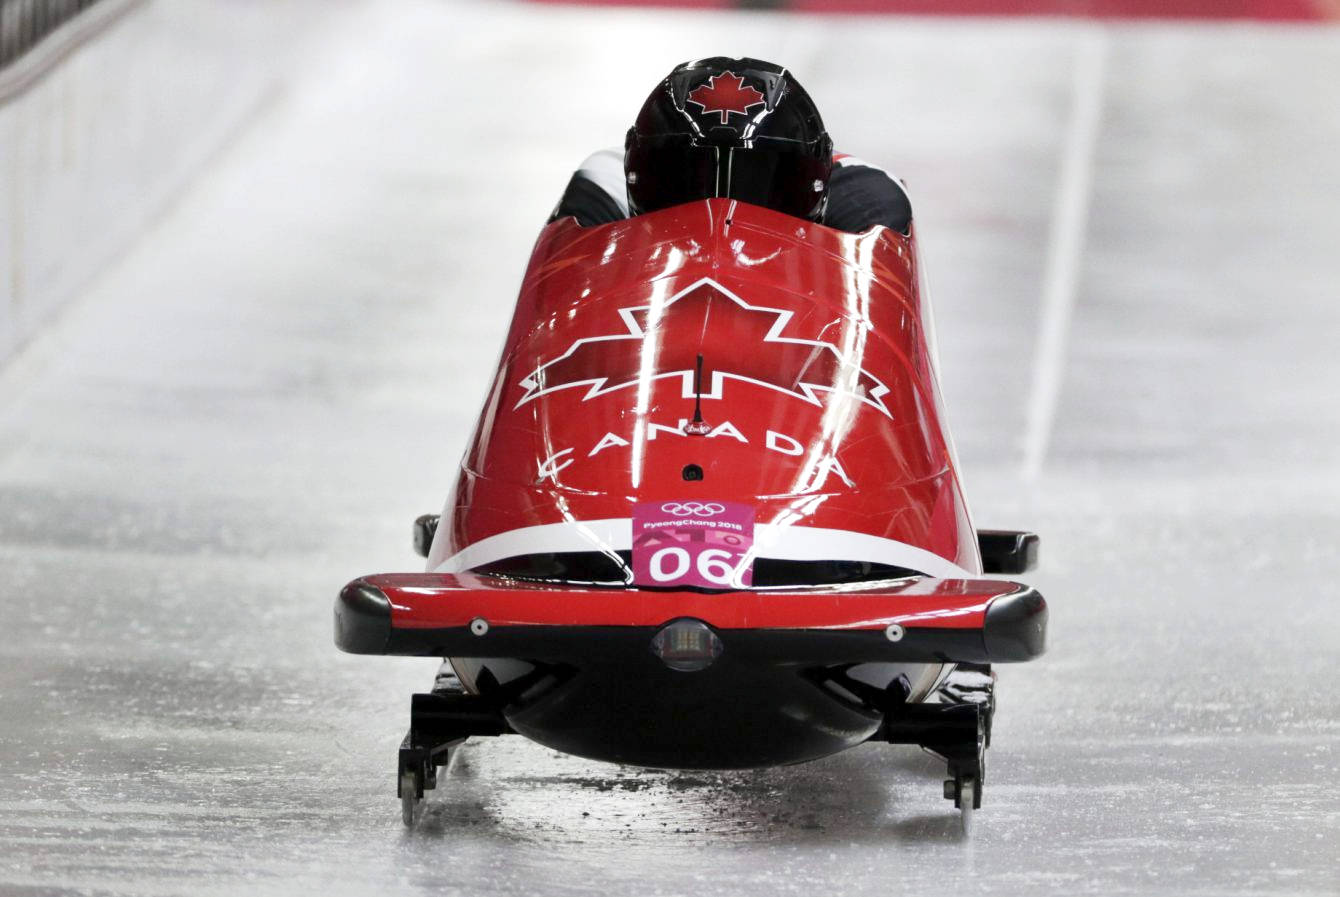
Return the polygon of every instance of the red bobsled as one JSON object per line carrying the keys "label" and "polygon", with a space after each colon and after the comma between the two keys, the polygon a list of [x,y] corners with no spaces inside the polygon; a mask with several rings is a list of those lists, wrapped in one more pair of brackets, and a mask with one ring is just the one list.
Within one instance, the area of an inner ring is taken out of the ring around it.
{"label": "red bobsled", "polygon": [[1029,533],[974,531],[962,490],[938,388],[933,334],[913,238],[881,228],[853,235],[728,199],[700,201],[593,228],[562,219],[545,228],[534,251],[492,388],[443,517],[419,518],[415,535],[429,572],[364,577],[346,586],[336,606],[336,641],[345,652],[449,657],[433,693],[416,696],[398,773],[407,822],[454,745],[472,735],[519,734],[566,752],[622,763],[679,768],[749,767],[811,760],[870,740],[926,746],[949,761],[946,795],[968,815],[981,801],[983,754],[990,735],[994,662],[1029,660],[1043,652],[1047,606],[1034,589],[982,576],[1024,572],[1035,560],[1038,539]]}

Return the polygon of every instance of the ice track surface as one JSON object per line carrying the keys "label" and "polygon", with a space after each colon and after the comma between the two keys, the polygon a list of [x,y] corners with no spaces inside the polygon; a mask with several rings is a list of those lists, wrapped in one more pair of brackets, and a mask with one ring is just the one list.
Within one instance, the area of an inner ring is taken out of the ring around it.
{"label": "ice track surface", "polygon": [[[199,894],[1243,894],[1340,894],[1340,614],[1333,571],[1340,551],[1339,353],[1340,33],[1336,29],[915,20],[614,12],[424,2],[350,3],[292,85],[145,239],[0,376],[0,894]],[[413,832],[401,828],[393,771],[411,692],[430,686],[434,661],[340,656],[331,644],[331,602],[342,583],[363,572],[418,568],[408,540],[413,516],[440,508],[491,372],[530,244],[571,169],[590,148],[617,143],[646,90],[677,60],[722,52],[755,54],[791,64],[820,103],[841,148],[890,165],[910,182],[934,282],[946,395],[979,525],[1033,527],[1043,535],[1043,565],[1032,580],[1052,602],[1051,653],[1036,664],[1004,668],[985,801],[969,843],[940,791],[941,764],[911,749],[870,746],[801,767],[728,774],[644,772],[564,757],[519,739],[477,740],[464,749]]]}

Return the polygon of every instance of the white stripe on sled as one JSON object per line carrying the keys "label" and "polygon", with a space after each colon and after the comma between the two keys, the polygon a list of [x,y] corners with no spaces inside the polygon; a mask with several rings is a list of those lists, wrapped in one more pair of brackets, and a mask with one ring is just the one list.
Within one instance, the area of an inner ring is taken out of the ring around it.
{"label": "white stripe on sled", "polygon": [[[906,568],[937,578],[973,578],[977,575],[926,549],[882,537],[844,530],[794,525],[761,524],[755,527],[755,556],[791,560],[839,560],[871,562]],[[632,523],[630,517],[565,522],[520,528],[495,535],[471,544],[436,567],[434,572],[457,573],[510,557],[557,552],[599,551],[606,553],[632,549]]]}

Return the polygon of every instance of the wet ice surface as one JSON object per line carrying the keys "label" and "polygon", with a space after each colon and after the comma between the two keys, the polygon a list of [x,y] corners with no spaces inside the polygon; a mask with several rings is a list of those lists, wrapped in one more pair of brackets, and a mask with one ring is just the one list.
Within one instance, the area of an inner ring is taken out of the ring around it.
{"label": "wet ice surface", "polygon": [[[1055,169],[1064,141],[1077,25],[826,21],[726,16],[706,48],[693,18],[620,13],[599,33],[565,10],[527,19],[498,8],[405,3],[357,7],[299,83],[138,248],[0,379],[0,561],[6,569],[0,654],[0,894],[561,893],[1225,893],[1337,894],[1340,847],[1340,630],[1331,575],[1339,544],[1335,327],[1335,190],[1340,36],[1329,30],[1145,27],[1113,30],[1089,237],[1049,461],[1036,483],[1018,476]],[[947,398],[980,525],[1029,526],[1044,534],[1043,568],[1029,578],[1052,600],[1051,652],[1036,664],[1004,668],[985,801],[972,842],[962,842],[934,760],[909,749],[869,746],[805,766],[732,774],[647,772],[565,757],[516,738],[469,743],[412,833],[400,826],[392,773],[411,693],[431,684],[433,661],[340,656],[331,645],[330,610],[338,586],[359,573],[414,568],[408,522],[441,503],[493,364],[531,239],[572,166],[592,145],[615,144],[650,83],[675,61],[722,47],[789,60],[822,104],[843,147],[892,165],[912,182],[934,277]],[[887,119],[857,99],[879,94]]]}

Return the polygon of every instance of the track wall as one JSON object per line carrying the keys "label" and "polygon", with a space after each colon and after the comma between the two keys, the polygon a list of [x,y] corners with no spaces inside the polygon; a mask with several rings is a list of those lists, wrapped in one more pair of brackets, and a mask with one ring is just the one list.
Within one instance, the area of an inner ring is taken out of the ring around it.
{"label": "track wall", "polygon": [[41,328],[67,299],[125,250],[210,156],[263,104],[279,85],[285,52],[321,7],[312,0],[279,0],[265,4],[217,0],[101,0],[49,32],[0,71],[0,367]]}

